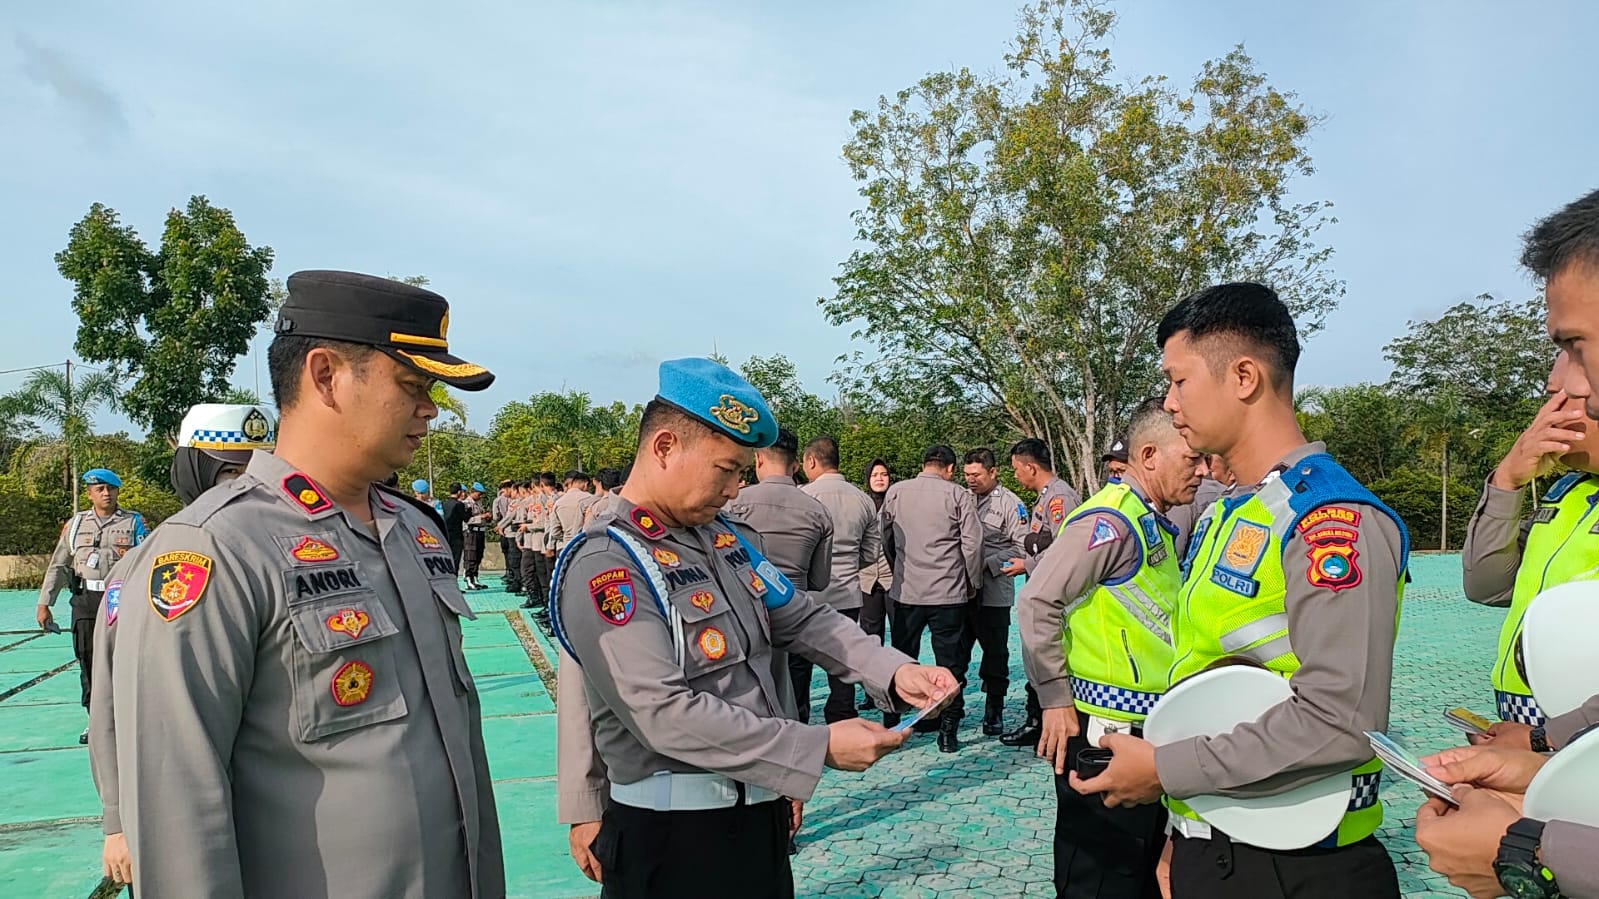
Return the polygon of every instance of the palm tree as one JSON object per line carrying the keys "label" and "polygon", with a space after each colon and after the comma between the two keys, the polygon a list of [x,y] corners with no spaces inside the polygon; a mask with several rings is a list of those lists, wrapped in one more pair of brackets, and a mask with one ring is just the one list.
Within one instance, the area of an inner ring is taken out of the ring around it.
{"label": "palm tree", "polygon": [[436,380],[430,387],[430,398],[442,413],[448,413],[455,417],[462,427],[466,426],[467,407],[463,400],[449,392],[445,384]]}
{"label": "palm tree", "polygon": [[109,374],[92,370],[79,377],[69,379],[68,373],[51,368],[32,372],[18,390],[0,399],[5,410],[43,436],[47,443],[59,445],[64,451],[63,484],[73,497],[75,510],[77,492],[73,483],[76,460],[85,455],[92,435],[91,419],[102,406],[113,411],[119,407],[120,393],[117,379]]}

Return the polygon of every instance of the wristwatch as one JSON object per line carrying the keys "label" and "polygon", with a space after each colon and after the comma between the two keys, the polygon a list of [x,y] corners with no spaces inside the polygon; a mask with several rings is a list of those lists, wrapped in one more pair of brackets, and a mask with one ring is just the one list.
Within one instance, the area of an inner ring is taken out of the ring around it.
{"label": "wristwatch", "polygon": [[1494,863],[1494,870],[1502,886],[1513,899],[1554,899],[1561,896],[1552,872],[1538,860],[1538,853],[1545,822],[1522,818],[1510,826],[1501,841],[1498,855]]}
{"label": "wristwatch", "polygon": [[1533,752],[1546,753],[1551,751],[1551,747],[1548,742],[1545,726],[1536,726],[1531,729],[1529,733],[1529,738],[1530,748]]}

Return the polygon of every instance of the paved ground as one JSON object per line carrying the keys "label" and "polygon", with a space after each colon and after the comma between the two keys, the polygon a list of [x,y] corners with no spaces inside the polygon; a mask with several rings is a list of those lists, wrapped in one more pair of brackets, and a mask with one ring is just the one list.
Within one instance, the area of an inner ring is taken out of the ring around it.
{"label": "paved ground", "polygon": [[[1054,803],[1051,775],[1039,760],[980,736],[970,718],[961,754],[939,755],[929,734],[916,736],[902,750],[864,774],[829,772],[808,810],[794,871],[800,895],[867,897],[1012,897],[1049,894]],[[75,743],[83,724],[68,636],[33,636],[32,593],[0,591],[0,895],[12,897],[86,896],[99,879],[98,805],[89,777],[86,751]],[[582,897],[596,893],[567,860],[564,829],[554,825],[554,719],[551,699],[514,627],[513,598],[493,590],[472,596],[481,618],[465,628],[470,663],[483,695],[486,738],[500,806],[510,893],[520,897]],[[1440,711],[1455,704],[1491,712],[1487,678],[1501,612],[1475,607],[1460,597],[1458,556],[1418,556],[1400,630],[1392,731],[1417,749],[1441,748],[1456,742]],[[1406,897],[1458,896],[1422,860],[1409,833],[1421,794],[1407,785],[1384,782],[1391,815],[1382,837],[1396,856]],[[1012,649],[1013,706],[1020,707],[1020,659]],[[974,686],[967,706],[982,707]],[[707,866],[707,884],[714,885],[714,866]]]}

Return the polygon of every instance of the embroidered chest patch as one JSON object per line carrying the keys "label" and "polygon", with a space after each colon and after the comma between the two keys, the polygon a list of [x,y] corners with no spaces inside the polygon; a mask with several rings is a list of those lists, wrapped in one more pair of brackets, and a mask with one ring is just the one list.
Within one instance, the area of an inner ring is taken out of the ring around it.
{"label": "embroidered chest patch", "polygon": [[361,610],[352,608],[345,608],[339,610],[326,620],[327,627],[334,632],[343,634],[353,640],[359,637],[370,623],[370,618],[367,613]]}
{"label": "embroidered chest patch", "polygon": [[723,658],[727,651],[727,642],[724,634],[718,629],[714,627],[707,627],[701,631],[697,641],[700,649],[707,659],[714,661]]}
{"label": "embroidered chest patch", "polygon": [[708,611],[713,607],[715,600],[714,594],[706,591],[698,591],[693,594],[690,599],[691,604],[702,611]]}
{"label": "embroidered chest patch", "polygon": [[373,670],[367,663],[360,661],[350,661],[341,667],[335,674],[331,683],[331,692],[335,703],[342,707],[357,705],[367,700],[370,694],[375,677]]}
{"label": "embroidered chest patch", "polygon": [[1229,591],[1252,597],[1259,591],[1259,583],[1253,576],[1263,557],[1270,540],[1270,530],[1265,526],[1242,520],[1236,523],[1211,573],[1211,580]]}
{"label": "embroidered chest patch", "polygon": [[334,561],[340,559],[340,554],[336,548],[324,541],[311,536],[302,536],[299,541],[290,551],[291,556],[300,561],[310,563],[318,563]]}

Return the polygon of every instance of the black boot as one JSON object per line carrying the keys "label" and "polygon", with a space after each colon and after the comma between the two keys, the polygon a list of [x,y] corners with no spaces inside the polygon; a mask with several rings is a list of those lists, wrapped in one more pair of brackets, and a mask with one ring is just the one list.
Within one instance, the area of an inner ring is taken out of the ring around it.
{"label": "black boot", "polygon": [[940,717],[939,733],[937,742],[939,751],[943,753],[954,753],[958,751],[959,745],[957,734],[960,719],[954,716],[946,714]]}
{"label": "black boot", "polygon": [[911,726],[911,730],[915,733],[933,733],[941,730],[943,720],[946,716],[941,713],[940,715],[927,717],[921,719]]}
{"label": "black boot", "polygon": [[1004,702],[1003,697],[989,696],[986,701],[985,712],[982,727],[983,734],[987,736],[999,736],[1004,732],[1003,715]]}
{"label": "black boot", "polygon": [[1002,745],[1014,747],[1034,746],[1038,744],[1041,734],[1041,718],[1030,716],[1015,729],[1001,735],[999,739]]}
{"label": "black boot", "polygon": [[900,724],[901,720],[901,714],[893,712],[885,712],[882,719],[882,723],[885,728],[892,729]]}

